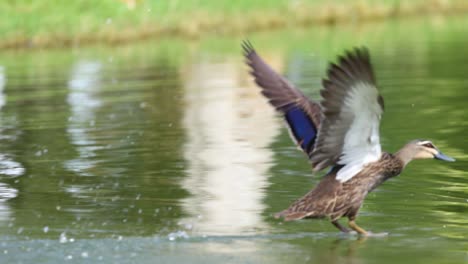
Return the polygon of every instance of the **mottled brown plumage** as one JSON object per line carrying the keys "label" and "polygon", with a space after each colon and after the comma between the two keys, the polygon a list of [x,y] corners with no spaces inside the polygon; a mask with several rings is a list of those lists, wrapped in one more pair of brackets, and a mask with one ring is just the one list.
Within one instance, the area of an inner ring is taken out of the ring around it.
{"label": "mottled brown plumage", "polygon": [[[244,42],[243,47],[247,63],[252,69],[251,73],[269,101],[285,118],[292,133],[293,140],[307,153],[313,169],[317,171],[331,166],[331,169],[313,189],[287,209],[277,214],[276,217],[282,217],[287,221],[308,218],[329,218],[334,225],[343,232],[350,231],[337,221],[342,217],[347,217],[351,228],[364,236],[369,233],[354,223],[359,210],[367,194],[390,178],[398,175],[411,160],[433,158],[448,161],[454,161],[454,159],[444,155],[428,140],[415,140],[410,142],[394,154],[381,152],[379,136],[379,122],[384,109],[384,101],[378,91],[368,51],[364,48],[354,50],[339,58],[338,64],[331,64],[323,84],[324,88],[321,92],[323,99],[320,103],[310,100],[284,78],[271,69],[260,57],[249,42]],[[311,143],[301,144],[305,141]]]}
{"label": "mottled brown plumage", "polygon": [[388,153],[383,153],[381,159],[377,162],[368,165],[359,173],[351,179],[343,183],[335,179],[336,174],[340,167],[335,167],[318,183],[316,187],[300,199],[295,202],[287,209],[277,214],[276,217],[283,217],[287,221],[295,220],[305,218],[321,218],[328,217],[331,221],[335,221],[342,217],[347,217],[352,218],[356,216],[366,195],[386,180],[397,175],[402,171],[404,164],[398,157]]}

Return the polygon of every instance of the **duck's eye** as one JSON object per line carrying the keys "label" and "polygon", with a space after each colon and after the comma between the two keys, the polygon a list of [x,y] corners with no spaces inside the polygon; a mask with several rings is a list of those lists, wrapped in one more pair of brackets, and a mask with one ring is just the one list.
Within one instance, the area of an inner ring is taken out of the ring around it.
{"label": "duck's eye", "polygon": [[427,143],[425,144],[422,145],[428,148],[435,148],[433,144],[431,143]]}

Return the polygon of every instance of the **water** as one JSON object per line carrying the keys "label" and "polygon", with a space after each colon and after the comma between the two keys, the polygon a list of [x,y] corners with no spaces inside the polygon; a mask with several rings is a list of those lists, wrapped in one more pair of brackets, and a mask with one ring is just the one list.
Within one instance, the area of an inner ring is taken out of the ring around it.
{"label": "water", "polygon": [[458,162],[414,161],[402,175],[386,183],[367,198],[358,218],[360,226],[375,232],[389,232],[389,236],[381,238],[361,238],[341,234],[325,220],[284,223],[270,217],[310,189],[321,176],[313,176],[304,156],[292,144],[282,123],[251,82],[240,55],[240,38],[211,37],[187,43],[181,40],[154,41],[116,48],[92,47],[84,49],[3,53],[0,71],[0,263],[60,263],[64,261],[91,263],[286,263],[468,263],[468,193],[466,119],[468,92],[466,18],[446,19],[431,18],[365,26],[343,26],[331,29],[302,29],[253,34],[249,37],[265,59],[311,96],[317,98],[327,62],[345,49],[362,44],[369,46],[386,107],[381,130],[383,148],[392,152],[413,138],[429,138],[447,154],[456,158]]}

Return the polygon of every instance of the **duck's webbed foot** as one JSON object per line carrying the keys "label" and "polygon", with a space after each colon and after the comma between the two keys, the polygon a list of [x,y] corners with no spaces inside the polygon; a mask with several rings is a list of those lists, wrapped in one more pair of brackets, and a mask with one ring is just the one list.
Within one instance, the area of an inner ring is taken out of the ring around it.
{"label": "duck's webbed foot", "polygon": [[349,229],[341,225],[338,221],[339,220],[335,220],[330,222],[342,232],[345,233],[349,233],[350,231]]}
{"label": "duck's webbed foot", "polygon": [[389,234],[385,232],[381,233],[373,233],[369,231],[367,231],[360,227],[355,223],[355,217],[350,217],[349,220],[348,224],[350,228],[351,228],[359,234],[359,235],[367,237],[383,237],[388,235]]}
{"label": "duck's webbed foot", "polygon": [[348,223],[349,227],[358,233],[363,236],[369,236],[370,233],[365,230],[357,225],[355,222],[355,217],[350,217]]}

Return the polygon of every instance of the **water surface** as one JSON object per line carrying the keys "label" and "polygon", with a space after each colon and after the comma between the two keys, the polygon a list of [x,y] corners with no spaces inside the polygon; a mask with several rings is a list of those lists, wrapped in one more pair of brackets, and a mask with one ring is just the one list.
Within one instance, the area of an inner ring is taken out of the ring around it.
{"label": "water surface", "polygon": [[357,44],[369,47],[386,108],[381,127],[381,142],[384,149],[392,152],[413,138],[429,138],[447,154],[456,157],[458,162],[419,161],[411,163],[402,175],[386,183],[367,198],[358,219],[360,225],[374,232],[390,232],[388,237],[362,239],[341,234],[325,220],[284,223],[270,217],[273,213],[283,209],[310,189],[320,178],[321,174],[313,176],[305,157],[293,145],[281,120],[261,96],[248,75],[240,53],[240,38],[211,37],[187,43],[181,40],[157,41],[115,48],[93,47],[83,49],[5,53],[0,64],[0,257],[1,263],[61,263],[65,260],[73,262],[138,263],[283,263],[287,262],[336,263],[468,263],[468,194],[466,116],[468,93],[466,19],[441,20],[432,18],[373,25],[307,29],[251,34],[250,39],[269,63],[312,97],[318,98],[321,80],[330,59]]}

